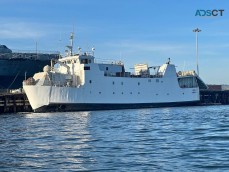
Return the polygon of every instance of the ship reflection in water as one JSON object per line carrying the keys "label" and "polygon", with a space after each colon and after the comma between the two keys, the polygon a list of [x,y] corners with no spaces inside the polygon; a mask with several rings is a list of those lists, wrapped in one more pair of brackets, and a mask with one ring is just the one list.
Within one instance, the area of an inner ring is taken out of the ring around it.
{"label": "ship reflection in water", "polygon": [[187,107],[146,109],[105,111],[55,113],[41,113],[2,115],[0,117],[0,130],[2,131],[0,135],[0,171],[65,171],[127,171],[169,171],[175,169],[178,171],[224,171],[228,170],[229,148],[228,136],[229,106],[208,106],[206,107]]}

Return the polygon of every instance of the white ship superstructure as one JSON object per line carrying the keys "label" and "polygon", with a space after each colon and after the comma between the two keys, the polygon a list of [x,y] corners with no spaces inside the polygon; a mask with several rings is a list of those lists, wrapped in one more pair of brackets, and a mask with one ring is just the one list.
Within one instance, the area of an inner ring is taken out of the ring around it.
{"label": "white ship superstructure", "polygon": [[32,107],[36,112],[51,111],[66,111],[89,110],[112,109],[137,108],[152,107],[171,106],[194,105],[200,101],[199,94],[198,77],[194,71],[184,72],[176,72],[175,64],[171,64],[170,59],[164,64],[160,66],[152,66],[150,67],[146,64],[139,64],[134,66],[135,73],[126,72],[123,62],[117,61],[119,62],[99,63],[95,61],[94,52],[89,53],[89,52],[73,54],[71,49],[69,56],[55,61],[52,61],[54,65],[44,67],[44,71],[36,74],[32,77],[23,82],[23,87]]}

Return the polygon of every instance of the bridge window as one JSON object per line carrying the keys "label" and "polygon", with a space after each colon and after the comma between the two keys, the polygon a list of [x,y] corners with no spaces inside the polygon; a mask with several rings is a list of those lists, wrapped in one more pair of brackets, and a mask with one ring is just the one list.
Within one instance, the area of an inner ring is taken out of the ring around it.
{"label": "bridge window", "polygon": [[88,64],[88,59],[81,59],[81,64]]}
{"label": "bridge window", "polygon": [[84,70],[90,70],[90,66],[86,66],[85,65]]}

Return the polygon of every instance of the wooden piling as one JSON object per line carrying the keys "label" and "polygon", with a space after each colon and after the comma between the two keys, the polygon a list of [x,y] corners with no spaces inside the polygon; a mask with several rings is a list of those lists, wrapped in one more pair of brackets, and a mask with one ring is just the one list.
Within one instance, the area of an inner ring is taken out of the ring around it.
{"label": "wooden piling", "polygon": [[31,106],[30,105],[26,95],[23,93],[13,93],[15,94],[7,93],[2,93],[4,94],[0,94],[0,114],[3,113],[8,113],[25,112],[31,112],[32,110]]}
{"label": "wooden piling", "polygon": [[202,105],[208,105],[213,104],[215,105],[220,104],[225,105],[229,104],[229,92],[228,90],[224,91],[220,91],[208,90],[201,90],[200,93],[200,101]]}

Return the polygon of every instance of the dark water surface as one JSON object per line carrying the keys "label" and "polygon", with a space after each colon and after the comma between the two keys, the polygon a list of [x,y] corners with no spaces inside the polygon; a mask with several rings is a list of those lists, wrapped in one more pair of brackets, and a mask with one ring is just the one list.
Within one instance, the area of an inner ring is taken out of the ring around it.
{"label": "dark water surface", "polygon": [[22,114],[0,115],[0,171],[229,171],[229,106],[209,106],[207,107],[187,107],[169,108],[126,110],[83,112],[59,113]]}

